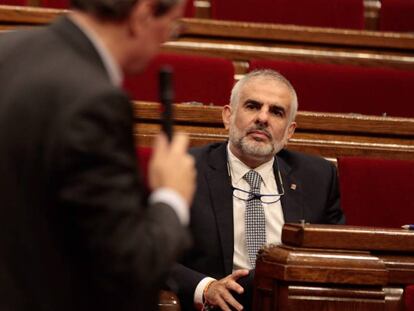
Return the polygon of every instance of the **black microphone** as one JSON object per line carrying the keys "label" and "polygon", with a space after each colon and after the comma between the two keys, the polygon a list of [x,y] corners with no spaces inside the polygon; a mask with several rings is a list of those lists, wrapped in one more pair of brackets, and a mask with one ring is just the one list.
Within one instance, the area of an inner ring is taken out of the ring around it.
{"label": "black microphone", "polygon": [[167,136],[169,143],[172,139],[173,127],[173,116],[172,105],[174,94],[173,96],[172,77],[172,68],[168,66],[163,66],[159,71],[159,91],[160,101],[162,106],[161,119],[161,124],[162,130]]}

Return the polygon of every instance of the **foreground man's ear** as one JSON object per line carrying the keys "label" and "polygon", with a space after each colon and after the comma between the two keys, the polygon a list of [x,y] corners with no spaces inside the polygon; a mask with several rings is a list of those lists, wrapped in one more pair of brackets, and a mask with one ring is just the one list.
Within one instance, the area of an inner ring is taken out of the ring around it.
{"label": "foreground man's ear", "polygon": [[139,36],[142,30],[154,17],[154,12],[155,0],[139,0],[133,7],[130,14],[127,19],[129,27],[130,34],[134,36],[134,37]]}

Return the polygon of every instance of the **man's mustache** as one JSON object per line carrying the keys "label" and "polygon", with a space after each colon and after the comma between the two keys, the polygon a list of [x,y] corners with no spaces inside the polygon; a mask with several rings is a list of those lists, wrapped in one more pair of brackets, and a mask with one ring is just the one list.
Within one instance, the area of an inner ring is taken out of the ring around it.
{"label": "man's mustache", "polygon": [[247,129],[246,133],[249,134],[256,131],[260,131],[264,133],[269,139],[272,139],[272,137],[271,133],[267,130],[266,125],[259,123]]}

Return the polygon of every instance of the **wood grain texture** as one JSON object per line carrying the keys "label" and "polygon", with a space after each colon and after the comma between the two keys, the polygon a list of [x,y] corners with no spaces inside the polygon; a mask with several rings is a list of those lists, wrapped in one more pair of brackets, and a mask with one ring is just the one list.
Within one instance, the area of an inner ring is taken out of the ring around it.
{"label": "wood grain texture", "polygon": [[282,235],[283,244],[278,246],[274,245],[269,245],[261,249],[257,258],[254,285],[254,310],[260,311],[313,310],[388,310],[403,311],[403,300],[405,284],[414,284],[414,255],[412,239],[413,233],[406,235],[408,231],[368,227],[361,227],[326,225],[285,224]]}
{"label": "wood grain texture", "polygon": [[282,243],[299,247],[333,249],[359,250],[382,251],[392,251],[414,253],[414,232],[409,230],[400,229],[378,228],[355,226],[341,226],[305,224],[284,224],[282,235]]}
{"label": "wood grain texture", "polygon": [[[363,156],[402,159],[414,159],[414,119],[406,118],[379,117],[348,114],[339,114],[304,112],[299,111],[296,119],[298,126],[293,138],[289,141],[288,148],[294,150],[330,158],[337,158],[341,156]],[[227,140],[227,132],[223,127],[221,115],[222,107],[201,105],[175,104],[174,109],[175,130],[185,132],[190,135],[192,147],[209,143]],[[144,145],[151,145],[153,137],[159,132],[160,108],[158,103],[134,102],[135,124],[134,132],[137,144]]]}
{"label": "wood grain texture", "polygon": [[[220,21],[202,18],[184,18],[181,20],[182,32],[179,38],[166,42],[163,46],[163,51],[187,54],[194,54],[224,57],[233,60],[236,64],[242,62],[247,63],[251,58],[298,60],[314,62],[342,63],[366,66],[384,66],[405,69],[414,68],[414,34],[360,30],[350,30],[286,25]],[[15,25],[16,27],[24,25],[42,25],[50,23],[56,16],[67,13],[69,11],[34,7],[16,7],[0,5],[0,27]],[[240,70],[246,67],[237,67],[237,73],[244,74]]]}

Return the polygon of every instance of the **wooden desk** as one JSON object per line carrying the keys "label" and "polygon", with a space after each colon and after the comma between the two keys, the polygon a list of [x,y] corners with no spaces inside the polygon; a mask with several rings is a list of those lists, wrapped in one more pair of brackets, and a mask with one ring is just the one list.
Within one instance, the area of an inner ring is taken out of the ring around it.
{"label": "wooden desk", "polygon": [[[404,118],[378,117],[347,114],[312,113],[312,112],[299,112],[296,119],[298,126],[295,133],[287,148],[321,156],[331,159],[335,159],[340,156],[364,156],[403,159],[414,159],[414,119]],[[223,126],[221,115],[222,107],[212,106],[178,104],[174,106],[175,129],[189,133],[192,146],[201,145],[212,142],[223,141],[227,139],[227,132]],[[136,144],[141,145],[150,145],[155,134],[159,132],[160,107],[157,103],[134,102],[134,109],[136,121],[135,130]]]}
{"label": "wooden desk", "polygon": [[266,247],[260,251],[256,265],[254,307],[255,311],[316,310],[402,310],[402,301],[405,285],[414,283],[414,232],[401,230],[361,227],[322,225],[310,225],[288,224],[283,227],[282,238],[283,245]]}

